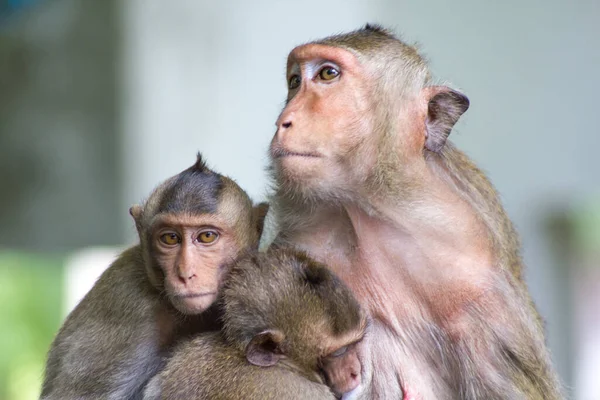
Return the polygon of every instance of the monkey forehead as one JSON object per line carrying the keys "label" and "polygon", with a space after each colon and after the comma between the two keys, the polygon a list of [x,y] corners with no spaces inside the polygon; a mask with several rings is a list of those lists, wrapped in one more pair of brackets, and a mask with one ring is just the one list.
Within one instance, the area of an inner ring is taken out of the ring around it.
{"label": "monkey forehead", "polygon": [[[319,344],[321,366],[327,368],[333,361],[333,366],[335,369],[335,362],[343,362],[342,360],[346,359],[353,354],[356,356],[358,347],[367,334],[368,327],[370,325],[365,318],[365,321],[362,325],[355,326],[353,330],[349,331],[342,335],[329,334],[321,338],[321,342]],[[347,347],[347,352],[340,357],[332,357],[333,353],[344,347]]]}
{"label": "monkey forehead", "polygon": [[197,213],[203,213],[216,212],[223,186],[223,181],[222,176],[211,171],[207,172],[193,169],[188,169],[175,176],[168,179],[152,193],[146,204],[145,211],[150,214],[171,213],[184,213],[188,212]]}
{"label": "monkey forehead", "polygon": [[314,60],[329,61],[334,62],[344,68],[358,68],[360,64],[356,55],[351,50],[343,48],[320,44],[312,43],[298,46],[291,51],[288,57],[287,64],[287,68],[288,72],[298,65],[301,65]]}
{"label": "monkey forehead", "polygon": [[333,327],[332,335],[328,336],[328,340],[324,341],[325,346],[324,347],[332,352],[343,346],[359,342],[365,335],[370,324],[370,320],[366,316],[362,309],[357,307],[359,312],[358,315],[358,319],[354,318],[347,321],[343,324],[343,330],[338,329],[341,327]]}
{"label": "monkey forehead", "polygon": [[221,230],[228,230],[232,228],[235,223],[211,213],[197,213],[187,212],[185,213],[161,213],[156,215],[152,220],[150,225],[151,229],[157,229],[161,227],[171,226],[176,227],[198,227],[209,226]]}
{"label": "monkey forehead", "polygon": [[334,327],[335,321],[333,321],[337,316],[328,314],[326,319],[323,320],[320,325],[315,326],[312,333],[315,337],[314,345],[319,349],[319,357],[327,356],[345,346],[350,346],[359,343],[364,337],[367,331],[369,324],[366,317],[360,319],[347,326],[341,332]]}

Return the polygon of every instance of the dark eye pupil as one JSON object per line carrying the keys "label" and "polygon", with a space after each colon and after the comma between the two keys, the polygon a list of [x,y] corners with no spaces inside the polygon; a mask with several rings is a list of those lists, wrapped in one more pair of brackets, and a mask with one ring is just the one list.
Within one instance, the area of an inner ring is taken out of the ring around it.
{"label": "dark eye pupil", "polygon": [[297,76],[293,76],[290,80],[289,87],[293,89],[294,88],[298,87],[299,83],[299,77]]}
{"label": "dark eye pupil", "polygon": [[199,235],[198,240],[205,243],[210,243],[216,240],[218,236],[219,235],[215,232],[211,231],[206,231],[208,232],[203,232]]}
{"label": "dark eye pupil", "polygon": [[161,238],[162,241],[167,244],[174,244],[179,242],[179,237],[174,233],[166,233],[168,234],[164,234]]}
{"label": "dark eye pupil", "polygon": [[327,67],[322,70],[320,75],[322,79],[327,79],[327,80],[335,78],[338,74],[338,72],[335,68],[331,67]]}

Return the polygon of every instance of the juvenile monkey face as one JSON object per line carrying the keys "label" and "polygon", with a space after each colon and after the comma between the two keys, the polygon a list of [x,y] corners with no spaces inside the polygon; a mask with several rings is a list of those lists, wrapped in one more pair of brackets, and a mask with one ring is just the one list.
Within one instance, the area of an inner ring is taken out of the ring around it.
{"label": "juvenile monkey face", "polygon": [[[276,123],[277,131],[271,143],[271,155],[276,171],[284,181],[300,182],[304,185],[327,188],[348,185],[363,177],[374,164],[376,157],[376,138],[370,137],[373,130],[369,97],[369,82],[362,78],[366,73],[354,54],[343,49],[316,44],[309,44],[294,49],[290,54],[287,67],[288,89],[287,104]],[[360,159],[360,169],[355,164],[355,159]]]}
{"label": "juvenile monkey face", "polygon": [[153,225],[151,240],[155,260],[162,270],[164,275],[164,288],[167,295],[174,307],[184,314],[197,314],[203,312],[215,301],[221,285],[222,278],[228,265],[235,257],[240,249],[229,223],[212,215],[207,214],[193,217],[177,215],[164,215],[159,217]]}
{"label": "juvenile monkey face", "polygon": [[362,379],[362,369],[360,361],[358,357],[357,342],[355,342],[341,347],[326,356],[321,358],[320,362],[321,368],[325,376],[328,385],[338,397],[350,392],[356,389],[360,386]]}

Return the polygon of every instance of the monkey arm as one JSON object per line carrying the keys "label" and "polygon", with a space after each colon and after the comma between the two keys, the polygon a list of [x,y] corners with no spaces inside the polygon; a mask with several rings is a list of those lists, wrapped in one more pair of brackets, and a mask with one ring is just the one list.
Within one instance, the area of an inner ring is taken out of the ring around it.
{"label": "monkey arm", "polygon": [[67,318],[55,339],[49,352],[41,398],[46,399],[102,398],[113,399],[129,399],[160,368],[159,337],[154,320],[159,304],[158,297],[149,283],[144,269],[139,246],[135,246],[122,254],[103,274],[91,290]]}
{"label": "monkey arm", "polygon": [[[542,328],[536,315],[523,311],[522,300],[527,295],[523,288],[498,279],[489,293],[465,307],[465,313],[448,327],[448,340],[454,349],[450,358],[456,369],[461,371],[456,393],[461,393],[461,398],[512,399],[539,399],[549,400],[565,398],[560,391],[560,385],[553,371],[549,355],[545,347]],[[496,317],[489,318],[490,313]]]}

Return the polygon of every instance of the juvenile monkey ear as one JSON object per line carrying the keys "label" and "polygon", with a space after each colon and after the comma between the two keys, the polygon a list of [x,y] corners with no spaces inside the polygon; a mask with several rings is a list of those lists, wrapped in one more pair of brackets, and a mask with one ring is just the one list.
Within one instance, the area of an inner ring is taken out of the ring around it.
{"label": "juvenile monkey ear", "polygon": [[426,135],[425,147],[429,150],[436,152],[441,151],[453,127],[460,117],[469,107],[470,101],[464,94],[446,87],[429,87],[424,90],[429,92],[428,110],[426,120]]}
{"label": "juvenile monkey ear", "polygon": [[130,215],[133,217],[136,222],[139,221],[140,218],[142,213],[142,209],[140,205],[133,205],[129,210]]}
{"label": "juvenile monkey ear", "polygon": [[246,357],[249,362],[254,365],[264,367],[269,367],[274,365],[285,356],[284,355],[281,346],[285,336],[280,330],[266,330],[254,336],[246,348]]}
{"label": "juvenile monkey ear", "polygon": [[256,228],[258,233],[258,237],[262,236],[262,231],[263,233],[265,219],[269,209],[269,205],[267,202],[263,202],[253,207],[253,212],[255,223]]}
{"label": "juvenile monkey ear", "polygon": [[314,262],[310,262],[307,266],[304,271],[306,281],[311,284],[316,286],[321,285],[331,279],[331,275],[328,269],[321,265]]}
{"label": "juvenile monkey ear", "polygon": [[133,205],[129,210],[130,215],[132,216],[135,222],[136,227],[139,231],[141,227],[141,225],[142,207],[139,205]]}

